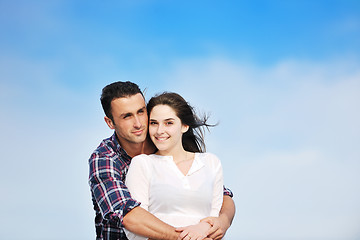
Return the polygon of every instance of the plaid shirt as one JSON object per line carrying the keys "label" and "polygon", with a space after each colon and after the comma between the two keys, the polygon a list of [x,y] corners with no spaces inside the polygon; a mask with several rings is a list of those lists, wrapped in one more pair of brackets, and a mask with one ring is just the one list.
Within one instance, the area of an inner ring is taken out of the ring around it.
{"label": "plaid shirt", "polygon": [[[126,240],[127,238],[124,232],[122,222],[125,215],[134,208],[140,205],[136,200],[132,199],[128,190],[124,183],[126,174],[129,166],[131,162],[131,158],[119,144],[114,133],[110,138],[104,139],[98,147],[92,154],[89,160],[89,183],[91,190],[93,203],[96,214],[95,218],[96,236],[96,240]],[[224,187],[224,195],[234,196],[231,190]]]}
{"label": "plaid shirt", "polygon": [[132,199],[128,190],[124,183],[126,174],[131,161],[131,158],[119,144],[114,133],[110,138],[104,139],[96,150],[94,151],[89,160],[89,184],[91,188],[92,198],[94,209],[96,213],[95,222],[97,240],[110,240],[127,239],[123,229],[122,221],[124,216],[135,207],[141,205],[136,200]]}

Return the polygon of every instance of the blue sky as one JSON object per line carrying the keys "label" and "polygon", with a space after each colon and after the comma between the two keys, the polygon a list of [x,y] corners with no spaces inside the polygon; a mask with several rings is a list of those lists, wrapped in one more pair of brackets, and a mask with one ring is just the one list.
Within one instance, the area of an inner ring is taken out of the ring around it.
{"label": "blue sky", "polygon": [[112,134],[104,122],[99,97],[103,86],[118,80],[131,80],[147,91],[146,98],[166,90],[179,92],[200,112],[211,113],[211,121],[220,123],[207,136],[208,150],[219,156],[223,163],[226,185],[234,191],[237,214],[226,236],[230,240],[355,240],[360,238],[360,117],[360,3],[356,1],[123,1],[0,1],[0,112],[0,141],[2,173],[0,179],[2,221],[0,239],[94,239],[93,212],[87,180],[89,156],[102,139]]}

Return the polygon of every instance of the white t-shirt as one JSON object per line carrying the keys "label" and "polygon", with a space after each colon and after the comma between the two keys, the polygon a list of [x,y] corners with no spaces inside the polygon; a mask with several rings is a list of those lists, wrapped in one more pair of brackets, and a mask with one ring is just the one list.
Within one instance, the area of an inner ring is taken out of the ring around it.
{"label": "white t-shirt", "polygon": [[[185,175],[178,169],[171,156],[149,155],[142,154],[133,158],[127,174],[125,183],[129,190],[133,198],[141,202],[141,207],[153,214],[161,220],[175,227],[186,226],[196,224],[202,219],[209,216],[218,216],[223,200],[223,178],[221,162],[214,154],[208,153],[195,153],[195,157],[189,172]],[[127,237],[131,240],[134,239],[145,239],[126,230]]]}

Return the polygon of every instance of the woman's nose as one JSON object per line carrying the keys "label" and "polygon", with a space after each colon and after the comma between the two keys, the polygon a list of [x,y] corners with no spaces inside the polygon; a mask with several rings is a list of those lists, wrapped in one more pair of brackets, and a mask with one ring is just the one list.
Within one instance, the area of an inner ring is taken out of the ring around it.
{"label": "woman's nose", "polygon": [[159,124],[157,129],[157,133],[160,134],[164,132],[164,126],[161,124]]}

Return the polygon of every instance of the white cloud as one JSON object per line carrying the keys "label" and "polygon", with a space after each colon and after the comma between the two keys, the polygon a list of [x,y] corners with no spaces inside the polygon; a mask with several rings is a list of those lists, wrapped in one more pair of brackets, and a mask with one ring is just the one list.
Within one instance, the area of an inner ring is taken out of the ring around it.
{"label": "white cloud", "polygon": [[[88,91],[87,95],[76,93],[57,81],[58,65],[50,62],[28,61],[24,58],[0,58],[3,67],[0,72],[1,80],[0,85],[2,91],[0,109],[2,113],[0,119],[0,144],[3,155],[0,161],[3,170],[0,179],[0,186],[3,193],[0,202],[3,207],[1,225],[8,230],[0,233],[0,239],[48,239],[48,235],[53,239],[69,239],[89,239],[94,237],[93,212],[87,180],[88,169],[86,161],[101,139],[110,135],[104,127],[95,128],[103,125],[98,98]],[[19,225],[11,223],[18,222],[19,218],[26,219],[21,227],[22,231],[17,231]],[[44,237],[39,236],[39,222],[42,226],[42,233]]]}
{"label": "white cloud", "polygon": [[217,58],[178,61],[165,77],[173,81],[164,87],[180,93],[192,104],[202,110],[211,111],[215,121],[220,119],[220,125],[213,129],[207,140],[210,151],[214,152],[222,158],[225,174],[225,181],[234,191],[238,211],[233,227],[228,234],[232,239],[357,239],[360,235],[358,226],[360,222],[360,176],[360,151],[358,147],[360,142],[360,98],[360,63],[353,60],[337,60],[325,62],[308,62],[292,60],[286,60],[272,66],[259,66]]}
{"label": "white cloud", "polygon": [[[170,82],[162,87],[152,83],[149,92],[168,90],[177,91],[201,111],[212,111],[212,122],[220,121],[220,125],[214,128],[207,138],[209,150],[219,155],[223,162],[226,183],[234,192],[238,211],[232,227],[228,234],[228,239],[288,239],[315,240],[340,238],[346,240],[355,239],[360,236],[357,226],[360,221],[360,183],[359,116],[360,69],[357,61],[337,61],[325,63],[290,61],[284,61],[272,66],[260,66],[223,59],[199,60],[177,62],[168,72],[162,72],[160,82]],[[81,227],[86,235],[79,233],[78,239],[93,236],[93,215],[87,183],[87,159],[100,140],[111,135],[102,119],[103,114],[98,99],[102,85],[95,92],[77,93],[59,82],[58,67],[57,63],[20,60],[15,58],[9,61],[1,60],[5,67],[0,73],[7,80],[0,83],[2,91],[0,109],[7,114],[1,117],[1,145],[12,158],[0,160],[4,169],[16,169],[16,173],[6,170],[1,177],[1,188],[5,194],[1,201],[2,205],[11,206],[3,212],[5,220],[0,224],[15,231],[8,223],[17,220],[18,207],[25,200],[24,211],[20,212],[25,219],[34,219],[25,226],[28,239],[36,239],[35,224],[57,214],[57,222],[48,227],[49,232],[56,232],[61,240],[74,229],[73,218],[85,222]],[[20,192],[16,186],[21,186]],[[67,233],[64,228],[70,229]]]}

